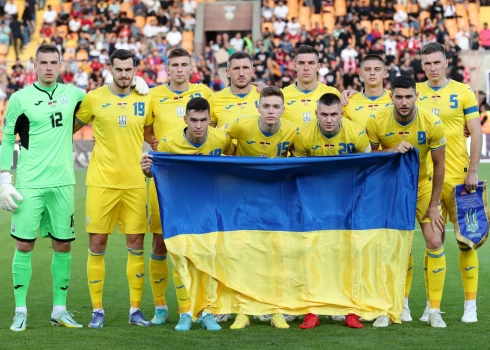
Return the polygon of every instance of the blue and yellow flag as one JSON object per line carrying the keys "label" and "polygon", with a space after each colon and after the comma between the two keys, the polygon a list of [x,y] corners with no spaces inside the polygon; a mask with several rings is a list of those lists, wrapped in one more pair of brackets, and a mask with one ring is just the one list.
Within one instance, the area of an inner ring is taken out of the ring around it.
{"label": "blue and yellow flag", "polygon": [[419,166],[417,152],[402,155],[385,153],[327,157],[272,159],[237,157],[180,156],[154,153],[152,170],[158,195],[165,242],[177,272],[189,293],[194,317],[202,310],[215,314],[243,313],[249,315],[281,313],[297,315],[308,313],[339,315],[355,313],[368,320],[385,314],[398,323],[403,307],[405,281],[414,228]]}

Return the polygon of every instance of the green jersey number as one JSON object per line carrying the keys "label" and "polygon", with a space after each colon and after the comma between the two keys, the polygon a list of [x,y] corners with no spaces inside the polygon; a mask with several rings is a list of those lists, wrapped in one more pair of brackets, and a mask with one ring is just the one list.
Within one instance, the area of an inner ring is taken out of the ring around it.
{"label": "green jersey number", "polygon": [[56,112],[50,116],[52,127],[52,128],[59,127],[63,126],[62,121],[62,115],[60,112]]}

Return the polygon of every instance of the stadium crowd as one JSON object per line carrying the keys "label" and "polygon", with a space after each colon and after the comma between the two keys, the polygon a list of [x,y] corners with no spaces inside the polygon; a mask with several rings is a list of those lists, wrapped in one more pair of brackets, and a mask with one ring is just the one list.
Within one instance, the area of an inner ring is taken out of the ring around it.
{"label": "stadium crowd", "polygon": [[[479,32],[474,25],[457,31],[452,40],[445,23],[456,16],[453,0],[443,6],[441,0],[412,0],[418,7],[403,7],[396,10],[392,1],[367,1],[347,0],[347,15],[334,17],[333,31],[316,21],[309,30],[295,18],[288,17],[289,7],[282,1],[277,1],[272,8],[268,0],[264,0],[262,9],[263,39],[252,42],[251,33],[220,33],[206,45],[204,53],[196,56],[191,82],[207,84],[216,92],[229,84],[224,69],[227,58],[235,51],[245,50],[253,55],[256,68],[255,78],[284,88],[295,80],[293,50],[303,44],[314,46],[320,53],[321,65],[319,80],[338,89],[360,89],[362,85],[357,71],[360,59],[367,53],[382,54],[389,66],[386,88],[393,78],[400,75],[409,76],[418,81],[424,80],[419,51],[424,44],[435,41],[445,45],[450,61],[447,74],[453,79],[467,84],[470,79],[469,67],[463,65],[459,52],[467,50],[490,50],[490,30],[486,22]],[[40,18],[36,18],[36,7],[44,5],[28,0],[24,10],[18,9],[13,0],[0,7],[0,44],[6,44],[17,53],[30,43],[36,21],[42,21],[38,42],[33,44],[54,43],[63,52],[65,63],[60,79],[89,91],[112,81],[108,68],[108,58],[114,50],[123,48],[134,52],[138,60],[137,75],[143,77],[151,87],[168,82],[168,76],[165,67],[169,50],[183,45],[183,33],[194,31],[196,0],[135,0],[129,3],[118,0],[88,1],[76,1],[62,4],[57,11],[49,4]],[[26,62],[17,61],[12,67],[12,73],[0,79],[0,98],[8,98],[12,93],[36,81],[32,58]],[[306,1],[313,15],[334,12],[333,0],[321,1]],[[422,20],[414,10],[430,10],[430,16]],[[0,70],[4,73],[10,70],[3,61],[0,65]],[[408,1],[397,1],[402,5]]]}

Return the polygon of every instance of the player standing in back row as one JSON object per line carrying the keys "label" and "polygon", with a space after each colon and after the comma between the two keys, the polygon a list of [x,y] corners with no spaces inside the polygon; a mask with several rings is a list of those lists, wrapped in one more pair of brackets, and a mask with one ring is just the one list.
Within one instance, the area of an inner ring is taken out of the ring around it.
{"label": "player standing in back row", "polygon": [[[85,94],[75,86],[56,83],[61,65],[61,55],[54,45],[42,45],[37,49],[34,67],[38,76],[38,82],[13,94],[9,101],[3,128],[4,134],[0,156],[0,208],[13,212],[10,235],[16,240],[16,249],[12,266],[15,302],[16,306],[14,321],[10,328],[13,332],[26,330],[27,322],[26,297],[32,273],[32,254],[39,227],[42,237],[51,238],[53,250],[53,258],[51,268],[53,279],[53,309],[50,322],[55,326],[62,326],[70,328],[82,328],[66,309],[66,301],[71,269],[71,241],[75,240],[74,227],[74,177],[72,139],[74,114]],[[19,134],[21,142],[21,151],[16,174],[16,189],[12,185],[12,176],[9,172],[12,164],[15,134]],[[22,203],[17,204],[12,198]]]}
{"label": "player standing in back row", "polygon": [[[446,173],[441,197],[442,213],[445,223],[448,214],[451,222],[456,222],[451,212],[454,205],[451,194],[452,190],[456,185],[465,184],[467,190],[471,191],[476,189],[478,185],[478,166],[483,143],[478,106],[474,92],[469,86],[447,78],[445,74],[448,64],[444,47],[440,44],[433,42],[424,46],[422,50],[422,66],[428,79],[426,82],[417,83],[418,105],[431,111],[441,119],[444,125],[447,140],[446,155]],[[461,322],[477,322],[476,293],[477,295],[479,266],[477,252],[464,243],[458,242],[459,252],[459,263],[465,295],[464,312]],[[468,156],[464,133],[465,125],[471,138],[470,155]],[[421,321],[427,321],[427,315],[429,304],[422,315]]]}

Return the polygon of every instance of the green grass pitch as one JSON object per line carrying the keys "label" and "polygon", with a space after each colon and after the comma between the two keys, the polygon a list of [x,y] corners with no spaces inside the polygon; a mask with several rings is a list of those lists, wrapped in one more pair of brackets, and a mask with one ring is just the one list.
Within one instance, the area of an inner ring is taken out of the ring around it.
{"label": "green grass pitch", "polygon": [[[425,290],[423,278],[423,265],[424,243],[420,231],[416,232],[413,250],[415,259],[414,278],[410,301],[413,322],[400,325],[393,325],[386,329],[373,329],[371,323],[365,323],[365,329],[355,330],[322,318],[320,326],[312,330],[298,330],[299,321],[292,322],[289,330],[274,329],[268,324],[253,320],[251,326],[245,330],[229,331],[230,322],[226,323],[221,332],[207,332],[195,324],[190,332],[177,332],[173,329],[178,320],[176,299],[171,280],[166,295],[170,313],[168,325],[145,328],[128,325],[129,295],[125,272],[127,255],[124,238],[118,235],[110,236],[106,258],[106,280],[104,294],[104,305],[106,312],[106,327],[97,331],[86,327],[91,317],[91,306],[86,279],[86,267],[88,236],[84,231],[85,171],[77,171],[75,223],[77,238],[73,245],[73,265],[68,297],[68,309],[73,312],[75,319],[84,325],[84,329],[69,329],[51,326],[49,320],[52,304],[52,281],[50,271],[52,252],[50,240],[38,239],[33,256],[33,276],[28,295],[29,318],[27,331],[15,334],[9,330],[14,312],[14,302],[12,289],[11,264],[14,248],[14,241],[9,235],[10,215],[0,211],[0,246],[2,250],[0,257],[0,301],[2,308],[0,320],[0,349],[48,348],[53,349],[140,349],[144,348],[187,349],[243,349],[276,348],[305,349],[310,348],[361,349],[488,349],[490,345],[488,336],[490,328],[490,263],[490,243],[479,249],[480,264],[479,293],[477,298],[479,322],[475,324],[464,324],[460,322],[463,310],[464,297],[458,263],[458,250],[452,235],[448,232],[445,246],[447,254],[447,274],[442,306],[448,329],[434,329],[418,321],[425,306]],[[146,283],[142,306],[142,310],[150,319],[153,315],[153,305],[150,286]],[[480,179],[490,179],[490,164],[481,164],[480,169]],[[151,234],[144,245],[147,259],[151,248]]]}

